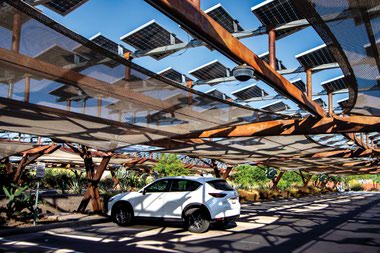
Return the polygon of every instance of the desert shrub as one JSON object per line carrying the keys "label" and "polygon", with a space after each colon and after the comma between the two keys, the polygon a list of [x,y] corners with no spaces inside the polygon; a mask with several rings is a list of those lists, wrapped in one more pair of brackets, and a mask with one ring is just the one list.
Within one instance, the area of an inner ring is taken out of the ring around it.
{"label": "desert shrub", "polygon": [[267,177],[264,170],[256,166],[246,165],[241,165],[236,168],[236,172],[233,176],[233,180],[239,188],[249,190],[249,189],[253,189],[264,186],[265,185],[270,181]]}
{"label": "desert shrub", "polygon": [[350,185],[352,186],[350,187],[352,191],[363,191],[364,189],[362,185],[360,184],[352,184],[354,185]]}
{"label": "desert shrub", "polygon": [[155,165],[154,170],[158,172],[160,175],[165,176],[182,176],[189,175],[191,171],[187,168],[185,166],[178,157],[174,154],[163,154],[160,159],[156,166]]}
{"label": "desert shrub", "polygon": [[260,198],[259,192],[255,190],[250,191],[239,189],[238,191],[239,195],[239,199],[242,201],[258,201]]}
{"label": "desert shrub", "polygon": [[281,190],[284,190],[292,186],[300,186],[303,184],[302,179],[300,176],[300,175],[293,171],[287,171],[289,172],[285,172],[282,177],[278,184],[278,188]]}

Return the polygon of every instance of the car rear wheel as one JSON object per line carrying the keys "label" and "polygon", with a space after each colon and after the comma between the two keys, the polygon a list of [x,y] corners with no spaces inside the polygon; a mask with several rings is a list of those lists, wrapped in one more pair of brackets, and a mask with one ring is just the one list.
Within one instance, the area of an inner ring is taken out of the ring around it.
{"label": "car rear wheel", "polygon": [[210,224],[210,221],[205,211],[199,208],[195,208],[187,211],[185,215],[185,221],[186,227],[190,232],[195,233],[202,233],[206,232],[209,228]]}
{"label": "car rear wheel", "polygon": [[130,207],[125,204],[117,204],[113,209],[113,220],[117,225],[122,226],[127,226],[131,224],[133,219],[133,213]]}

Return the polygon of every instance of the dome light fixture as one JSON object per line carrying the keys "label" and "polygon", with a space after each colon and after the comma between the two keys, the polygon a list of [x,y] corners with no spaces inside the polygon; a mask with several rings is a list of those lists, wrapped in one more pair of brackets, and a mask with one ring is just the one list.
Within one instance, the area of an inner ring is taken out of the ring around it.
{"label": "dome light fixture", "polygon": [[236,66],[232,71],[233,76],[239,81],[244,82],[245,82],[253,78],[255,70],[251,67],[245,64],[242,65],[238,66]]}

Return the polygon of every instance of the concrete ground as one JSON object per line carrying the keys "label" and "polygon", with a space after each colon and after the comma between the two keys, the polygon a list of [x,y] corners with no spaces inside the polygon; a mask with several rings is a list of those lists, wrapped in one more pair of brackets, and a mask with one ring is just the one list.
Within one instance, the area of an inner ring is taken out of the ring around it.
{"label": "concrete ground", "polygon": [[242,209],[242,216],[235,224],[231,223],[226,230],[217,230],[212,228],[209,232],[202,234],[192,234],[182,229],[181,224],[164,224],[142,223],[129,227],[120,227],[110,222],[84,227],[77,229],[64,228],[22,235],[4,237],[0,238],[0,252],[54,252],[58,253],[77,252],[171,252],[312,252],[326,253],[331,252],[380,252],[380,193],[345,193],[336,195],[331,195],[257,203],[243,204]]}

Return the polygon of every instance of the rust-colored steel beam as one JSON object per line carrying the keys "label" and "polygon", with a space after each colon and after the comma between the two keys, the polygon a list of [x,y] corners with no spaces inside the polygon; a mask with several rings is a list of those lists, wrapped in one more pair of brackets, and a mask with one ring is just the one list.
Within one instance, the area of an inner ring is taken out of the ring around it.
{"label": "rust-colored steel beam", "polygon": [[175,139],[208,138],[217,138],[240,137],[263,136],[292,135],[324,134],[337,133],[375,132],[380,128],[380,117],[362,116],[349,116],[347,117],[326,117],[318,119],[311,117],[307,117],[303,119],[297,119],[277,120],[253,123],[230,127],[227,127],[210,130],[180,136]]}
{"label": "rust-colored steel beam", "polygon": [[333,115],[333,95],[331,91],[328,91],[328,113],[329,117],[332,117]]}
{"label": "rust-colored steel beam", "polygon": [[312,71],[309,67],[307,70],[306,68],[306,74],[307,88],[306,93],[307,91],[307,97],[310,99],[312,99]]}
{"label": "rust-colored steel beam", "polygon": [[25,85],[24,98],[24,102],[29,103],[30,93],[30,86],[31,76],[27,74],[25,76]]}
{"label": "rust-colored steel beam", "polygon": [[179,1],[177,0],[144,0],[171,18],[195,36],[208,44],[238,64],[246,63],[255,69],[255,75],[274,88],[281,94],[287,97],[311,113],[318,116],[322,117],[326,115],[325,111],[311,99],[262,60],[241,42],[205,13],[196,7],[188,0]]}

